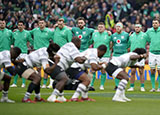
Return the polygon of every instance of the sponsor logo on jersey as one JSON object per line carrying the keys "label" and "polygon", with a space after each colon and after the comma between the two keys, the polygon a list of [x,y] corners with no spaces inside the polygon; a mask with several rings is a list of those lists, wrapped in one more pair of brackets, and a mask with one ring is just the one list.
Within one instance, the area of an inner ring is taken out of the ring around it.
{"label": "sponsor logo on jersey", "polygon": [[79,34],[79,32],[76,32],[76,34]]}
{"label": "sponsor logo on jersey", "polygon": [[78,35],[78,38],[81,39],[82,39],[82,35]]}
{"label": "sponsor logo on jersey", "polygon": [[119,39],[116,41],[119,45],[121,42],[121,40]]}
{"label": "sponsor logo on jersey", "polygon": [[121,36],[122,39],[124,39],[124,36]]}
{"label": "sponsor logo on jersey", "polygon": [[114,37],[115,40],[117,37]]}
{"label": "sponsor logo on jersey", "polygon": [[86,33],[84,30],[83,34],[87,34]]}

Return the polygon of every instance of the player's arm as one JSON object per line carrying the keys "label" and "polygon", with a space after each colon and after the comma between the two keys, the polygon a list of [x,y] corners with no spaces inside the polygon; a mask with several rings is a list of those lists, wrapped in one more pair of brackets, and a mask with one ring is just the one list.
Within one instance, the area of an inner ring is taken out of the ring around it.
{"label": "player's arm", "polygon": [[135,60],[144,58],[148,57],[147,56],[146,52],[145,54],[135,55],[131,55],[130,58],[131,60]]}
{"label": "player's arm", "polygon": [[91,63],[91,68],[93,71],[97,71],[102,69],[103,67],[103,66],[95,63]]}
{"label": "player's arm", "polygon": [[55,61],[51,63],[53,63],[53,65],[48,67],[45,69],[44,68],[45,73],[50,74],[51,74],[54,69],[57,65],[58,61],[59,63],[60,57],[61,56],[55,55],[53,60]]}
{"label": "player's arm", "polygon": [[74,60],[79,63],[82,64],[86,61],[86,57],[82,56],[83,57],[79,56],[74,59]]}
{"label": "player's arm", "polygon": [[67,42],[71,42],[72,38],[72,34],[71,30],[68,30],[66,34],[67,34]]}

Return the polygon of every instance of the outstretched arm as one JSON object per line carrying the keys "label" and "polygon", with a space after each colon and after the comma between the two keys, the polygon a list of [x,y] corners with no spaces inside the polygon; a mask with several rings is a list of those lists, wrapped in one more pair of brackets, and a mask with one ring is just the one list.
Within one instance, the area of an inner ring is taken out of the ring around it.
{"label": "outstretched arm", "polygon": [[142,58],[146,58],[147,56],[147,54],[142,54],[140,55],[131,55],[130,58],[132,60],[136,60]]}
{"label": "outstretched arm", "polygon": [[76,57],[75,60],[77,62],[81,64],[82,64],[86,61],[86,57],[82,56],[83,57]]}

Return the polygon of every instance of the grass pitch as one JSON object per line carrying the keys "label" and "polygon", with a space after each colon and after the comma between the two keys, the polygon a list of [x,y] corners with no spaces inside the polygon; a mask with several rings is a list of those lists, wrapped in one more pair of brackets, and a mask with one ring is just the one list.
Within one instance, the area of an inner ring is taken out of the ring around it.
{"label": "grass pitch", "polygon": [[[115,91],[113,91],[114,85],[114,80],[107,80],[105,84],[105,90],[100,92],[99,88],[100,80],[95,80],[95,85],[96,91],[90,91],[89,93],[89,97],[96,99],[96,102],[76,102],[56,103],[48,103],[50,102],[42,103],[38,103],[34,104],[28,103],[22,103],[21,100],[26,92],[27,88],[20,88],[21,82],[20,78],[18,81],[18,88],[10,88],[9,93],[9,98],[14,100],[17,102],[14,104],[4,103],[0,103],[0,115],[159,115],[160,113],[160,108],[159,110],[160,102],[160,93],[156,92],[149,92],[150,88],[151,90],[151,85],[150,81],[145,81],[145,86],[146,92],[140,92],[140,85],[139,81],[136,81],[135,86],[135,91],[133,92],[126,92],[126,96],[132,99],[132,101],[130,102],[125,103],[113,102],[112,99],[113,94],[114,95]],[[44,99],[46,99],[50,95],[53,90],[51,89],[41,89],[41,94]],[[69,100],[74,92],[74,91],[65,91],[65,97]],[[34,99],[34,95],[35,94],[31,95],[31,99]],[[129,83],[127,87],[128,89],[129,87]],[[27,84],[29,83],[27,80]]]}

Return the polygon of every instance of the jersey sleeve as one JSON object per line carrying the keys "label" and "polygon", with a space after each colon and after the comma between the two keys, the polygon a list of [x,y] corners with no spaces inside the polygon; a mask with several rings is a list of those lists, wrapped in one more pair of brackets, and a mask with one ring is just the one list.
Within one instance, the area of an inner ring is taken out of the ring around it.
{"label": "jersey sleeve", "polygon": [[42,49],[42,50],[38,52],[39,56],[39,59],[42,65],[43,69],[44,69],[49,66],[48,59],[48,55],[46,51],[45,50],[47,49]]}
{"label": "jersey sleeve", "polygon": [[50,40],[54,41],[54,31],[49,31],[49,36]]}
{"label": "jersey sleeve", "polygon": [[67,41],[67,42],[71,42],[72,38],[72,33],[70,29],[69,28],[66,32],[67,36],[66,35],[67,39],[66,37]]}
{"label": "jersey sleeve", "polygon": [[30,42],[30,46],[33,46],[33,40],[29,31],[26,32],[28,32],[27,35],[27,41]]}
{"label": "jersey sleeve", "polygon": [[148,29],[146,33],[145,32],[143,37],[147,40],[146,41],[150,43],[151,41],[151,40],[148,33],[149,33]]}
{"label": "jersey sleeve", "polygon": [[90,44],[93,44],[94,42],[94,38],[95,32],[94,32],[90,40]]}
{"label": "jersey sleeve", "polygon": [[96,58],[97,58],[95,54],[91,53],[89,56],[89,59],[88,60],[90,64],[93,63],[97,64],[97,62]]}
{"label": "jersey sleeve", "polygon": [[74,44],[71,48],[70,52],[70,56],[74,59],[80,56],[80,52],[79,51]]}
{"label": "jersey sleeve", "polygon": [[128,44],[128,48],[130,48],[131,44],[131,42],[132,34],[129,38]]}

